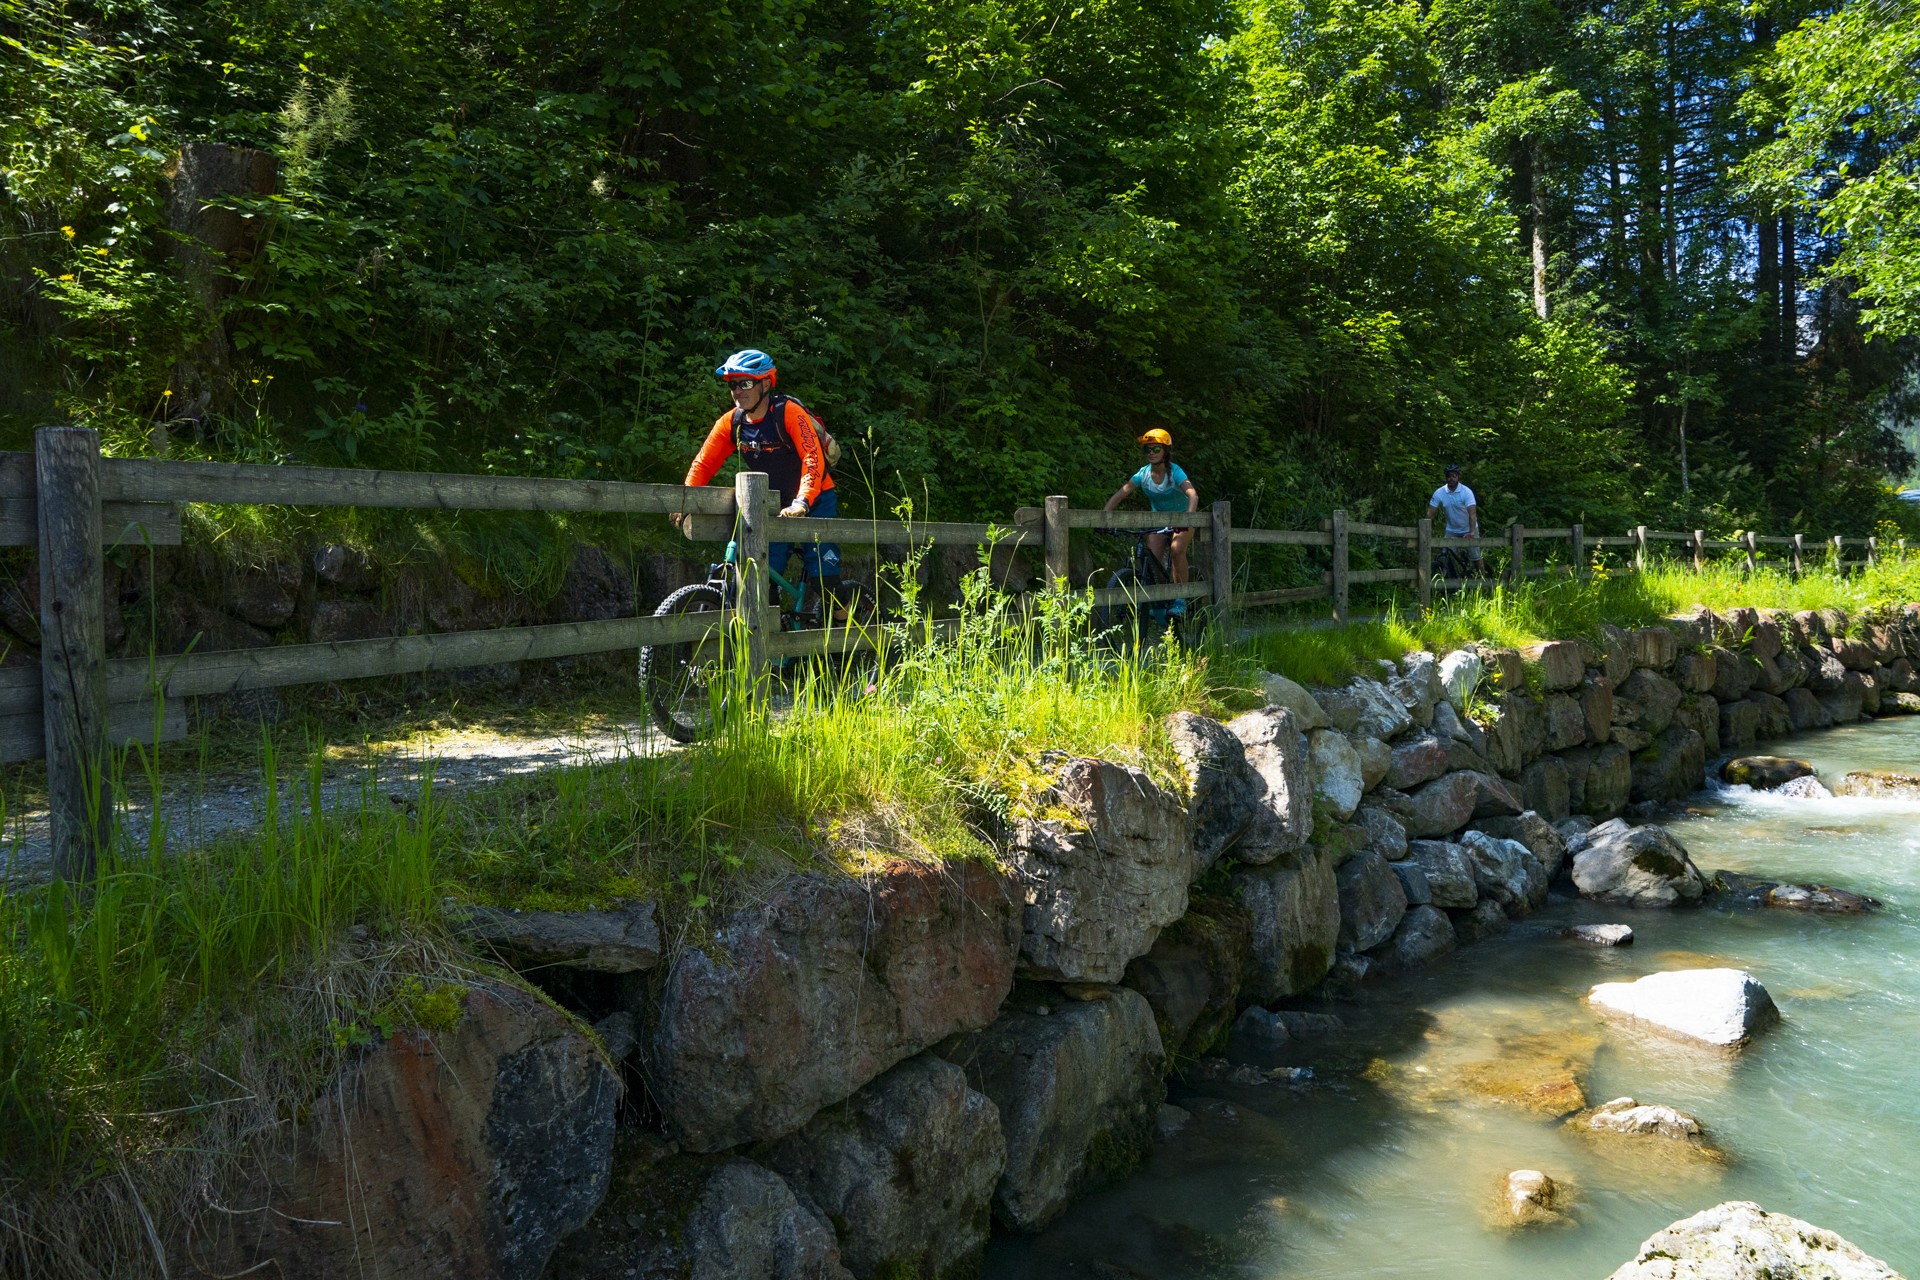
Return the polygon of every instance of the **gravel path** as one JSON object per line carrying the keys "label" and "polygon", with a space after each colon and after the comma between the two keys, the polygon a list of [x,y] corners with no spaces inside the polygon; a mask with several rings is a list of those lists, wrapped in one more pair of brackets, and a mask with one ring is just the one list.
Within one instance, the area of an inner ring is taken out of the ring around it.
{"label": "gravel path", "polygon": [[[515,735],[475,730],[449,732],[411,743],[376,748],[372,759],[342,759],[326,764],[322,786],[323,802],[328,809],[354,805],[369,786],[401,803],[415,794],[430,765],[437,789],[457,790],[566,766],[604,762],[671,749],[674,745],[644,721],[612,723],[562,736]],[[190,848],[225,834],[253,829],[264,821],[266,801],[259,772],[203,776],[198,774],[163,777],[160,810],[170,851]],[[50,873],[49,813],[44,808],[8,815],[4,837],[0,839],[0,883],[29,884],[44,881]],[[144,785],[138,781],[129,789],[138,792],[121,812],[125,829],[137,842],[147,839],[154,810]],[[283,815],[290,816],[293,797],[283,784],[281,802]]]}

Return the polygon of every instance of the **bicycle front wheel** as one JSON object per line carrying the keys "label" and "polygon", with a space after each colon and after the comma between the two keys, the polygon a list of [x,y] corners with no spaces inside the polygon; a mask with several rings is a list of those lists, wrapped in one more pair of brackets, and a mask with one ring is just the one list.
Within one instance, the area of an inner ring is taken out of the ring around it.
{"label": "bicycle front wheel", "polygon": [[[727,659],[725,633],[717,617],[714,632],[707,640],[650,645],[640,649],[638,675],[654,724],[669,737],[686,744],[711,733],[722,708]],[[720,614],[725,604],[720,590],[712,584],[701,583],[683,587],[670,594],[654,611],[653,617],[709,613]]]}

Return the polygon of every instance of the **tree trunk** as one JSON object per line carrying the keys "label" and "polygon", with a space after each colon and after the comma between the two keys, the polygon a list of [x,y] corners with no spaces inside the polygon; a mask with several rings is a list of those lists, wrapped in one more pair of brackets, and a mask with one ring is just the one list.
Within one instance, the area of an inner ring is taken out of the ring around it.
{"label": "tree trunk", "polygon": [[1530,215],[1532,278],[1534,308],[1541,321],[1549,317],[1549,305],[1547,274],[1546,215],[1546,201],[1541,178],[1541,163],[1538,143],[1533,143],[1527,149]]}
{"label": "tree trunk", "polygon": [[1795,223],[1793,213],[1789,210],[1781,215],[1780,248],[1780,276],[1782,343],[1783,353],[1789,358],[1797,358],[1799,334],[1797,313]]}

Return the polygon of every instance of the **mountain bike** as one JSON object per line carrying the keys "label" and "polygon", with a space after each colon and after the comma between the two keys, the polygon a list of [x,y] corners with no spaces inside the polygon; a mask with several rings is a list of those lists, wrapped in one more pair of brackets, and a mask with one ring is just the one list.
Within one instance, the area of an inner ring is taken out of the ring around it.
{"label": "mountain bike", "polygon": [[[654,724],[668,737],[686,744],[710,734],[722,715],[733,678],[732,668],[740,656],[728,622],[719,615],[704,639],[649,645],[639,651],[638,677]],[[817,591],[811,594],[770,566],[766,574],[781,606],[780,627],[783,632],[870,626],[878,613],[871,588],[857,580],[843,578],[830,598]],[[729,540],[722,562],[710,564],[706,581],[685,586],[669,594],[654,610],[653,617],[701,614],[724,615],[735,607],[738,596],[738,542]],[[789,657],[775,660],[777,671],[809,659]]]}
{"label": "mountain bike", "polygon": [[[1151,645],[1171,634],[1184,642],[1191,624],[1187,600],[1142,601],[1124,600],[1102,605],[1094,612],[1095,633],[1118,647]],[[1173,528],[1137,531],[1127,563],[1109,576],[1106,586],[1110,589],[1130,589],[1172,584],[1171,543],[1164,557],[1155,553],[1148,542],[1154,534],[1173,535]],[[1108,529],[1109,535],[1120,532]]]}

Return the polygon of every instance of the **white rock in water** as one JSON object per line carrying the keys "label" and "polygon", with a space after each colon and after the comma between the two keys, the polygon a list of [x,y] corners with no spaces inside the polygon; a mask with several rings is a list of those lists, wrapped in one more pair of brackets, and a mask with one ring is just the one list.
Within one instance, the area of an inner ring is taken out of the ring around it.
{"label": "white rock in water", "polygon": [[1602,983],[1591,988],[1588,997],[1590,1003],[1676,1037],[1722,1047],[1740,1047],[1779,1016],[1777,1007],[1762,984],[1745,971],[1723,968],[1659,972],[1633,982]]}
{"label": "white rock in water", "polygon": [[1504,1224],[1509,1227],[1522,1227],[1542,1225],[1560,1220],[1562,1211],[1560,1187],[1542,1171],[1528,1169],[1511,1171],[1504,1180],[1502,1205]]}
{"label": "white rock in water", "polygon": [[1701,1138],[1702,1130],[1698,1121],[1685,1113],[1661,1104],[1641,1104],[1629,1096],[1606,1102],[1589,1114],[1586,1123],[1591,1130],[1634,1136],[1651,1135],[1682,1141],[1695,1141]]}
{"label": "white rock in water", "polygon": [[1816,776],[1808,775],[1789,781],[1774,789],[1773,794],[1785,797],[1805,799],[1833,799],[1833,794]]}
{"label": "white rock in water", "polygon": [[1563,937],[1593,945],[1613,947],[1631,945],[1634,940],[1634,932],[1630,926],[1618,923],[1582,924],[1565,927],[1560,931]]}
{"label": "white rock in water", "polygon": [[1751,1202],[1726,1202],[1677,1222],[1644,1241],[1635,1259],[1615,1271],[1608,1280],[1780,1280],[1791,1277],[1813,1280],[1904,1280],[1883,1262],[1869,1256],[1837,1234],[1784,1214],[1770,1213]]}

